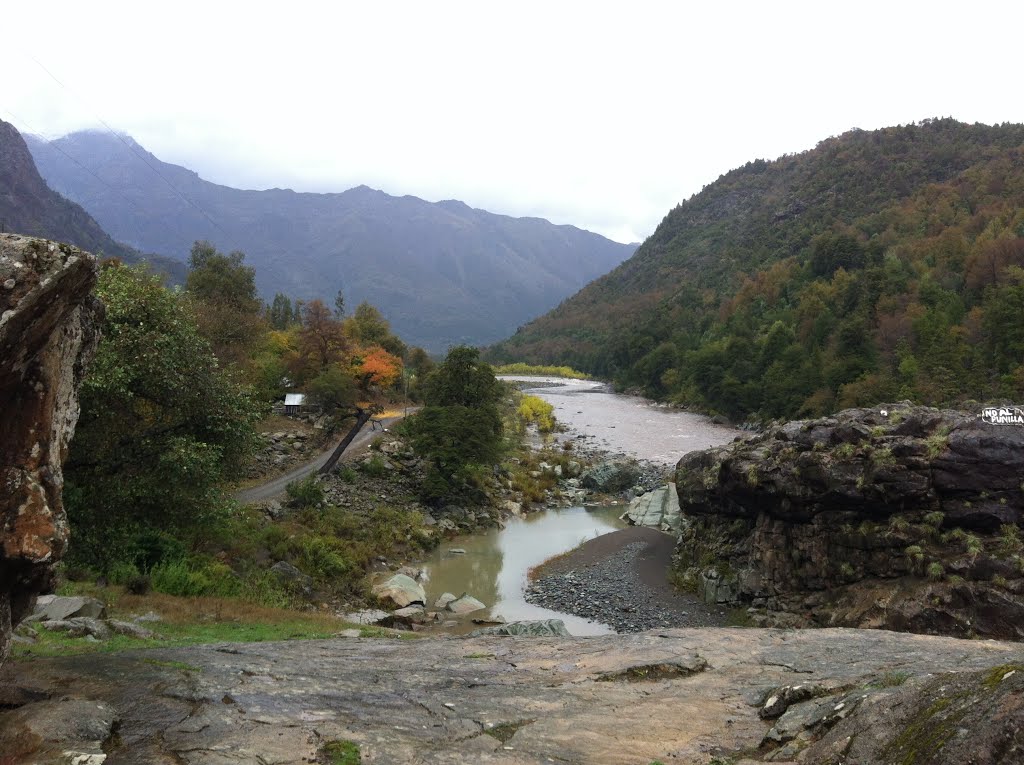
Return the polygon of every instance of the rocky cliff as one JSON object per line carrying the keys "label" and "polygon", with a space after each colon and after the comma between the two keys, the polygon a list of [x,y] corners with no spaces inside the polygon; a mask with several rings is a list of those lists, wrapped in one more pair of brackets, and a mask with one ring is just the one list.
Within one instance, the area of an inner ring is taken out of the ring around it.
{"label": "rocky cliff", "polygon": [[901,404],[870,409],[851,409],[828,418],[788,423],[722,447],[687,455],[678,464],[676,477],[681,509],[688,520],[676,555],[680,573],[709,602],[762,609],[771,622],[841,626],[867,626],[930,633],[1024,639],[1024,545],[1020,528],[1024,514],[1024,424],[983,422],[980,408],[970,413]]}
{"label": "rocky cliff", "polygon": [[98,340],[97,328],[103,307],[89,294],[98,275],[95,257],[74,247],[19,235],[4,234],[0,236],[0,402],[0,474],[4,489],[0,493],[0,663],[7,657],[11,629],[29,609],[36,594],[48,585],[54,565],[63,556],[69,531],[62,503],[62,465],[79,415],[77,390]]}

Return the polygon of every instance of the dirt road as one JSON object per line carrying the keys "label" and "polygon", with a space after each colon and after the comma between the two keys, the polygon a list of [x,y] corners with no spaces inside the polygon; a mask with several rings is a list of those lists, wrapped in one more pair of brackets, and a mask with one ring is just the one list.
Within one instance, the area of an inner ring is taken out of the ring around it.
{"label": "dirt road", "polygon": [[[302,478],[318,469],[325,464],[335,447],[333,445],[309,462],[265,483],[236,492],[233,498],[240,503],[248,504],[278,497],[284,495],[287,484],[298,479]],[[381,428],[388,429],[395,423],[403,419],[403,415],[375,419],[372,426],[365,426],[346,449],[342,456],[343,460],[361,452],[371,443],[373,439],[381,434]]]}

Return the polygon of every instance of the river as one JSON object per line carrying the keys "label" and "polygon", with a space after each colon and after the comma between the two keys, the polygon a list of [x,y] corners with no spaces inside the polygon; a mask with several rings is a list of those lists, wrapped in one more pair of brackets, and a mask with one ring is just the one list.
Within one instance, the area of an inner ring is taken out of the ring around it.
{"label": "river", "polygon": [[[624,504],[593,508],[576,507],[549,510],[510,520],[505,527],[444,542],[424,564],[430,580],[425,584],[429,607],[444,591],[459,595],[466,591],[489,606],[487,610],[471,614],[478,619],[499,615],[509,621],[533,619],[561,618],[574,636],[611,633],[609,626],[527,603],[523,597],[529,569],[596,536],[614,531],[626,525],[617,517],[626,509]],[[675,464],[684,453],[731,441],[739,431],[713,424],[707,417],[661,407],[642,398],[611,393],[604,383],[586,380],[519,376],[503,378],[533,382],[538,386],[524,389],[554,405],[556,418],[570,430],[560,438],[577,440],[584,435],[587,446],[668,466]],[[464,624],[454,631],[466,631],[472,627]]]}

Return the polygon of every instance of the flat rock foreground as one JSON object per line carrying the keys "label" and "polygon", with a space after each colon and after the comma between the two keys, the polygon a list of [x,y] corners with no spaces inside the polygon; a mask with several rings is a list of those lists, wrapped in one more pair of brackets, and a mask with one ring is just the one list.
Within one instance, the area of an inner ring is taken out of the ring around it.
{"label": "flat rock foreground", "polygon": [[849,629],[790,630],[707,627],[586,638],[348,639],[217,645],[12,662],[0,674],[0,762],[9,763],[142,764],[213,765],[357,762],[330,753],[360,749],[363,763],[738,763],[752,761],[835,763],[1007,763],[1024,761],[1024,644]]}

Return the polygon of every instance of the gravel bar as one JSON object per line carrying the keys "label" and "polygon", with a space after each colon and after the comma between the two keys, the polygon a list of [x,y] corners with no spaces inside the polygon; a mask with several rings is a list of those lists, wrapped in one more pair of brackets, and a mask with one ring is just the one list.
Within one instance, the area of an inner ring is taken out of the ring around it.
{"label": "gravel bar", "polygon": [[694,595],[678,591],[666,579],[676,539],[672,536],[650,528],[631,527],[589,540],[576,549],[545,564],[524,594],[528,603],[576,615],[610,625],[618,632],[635,632],[664,627],[705,627],[726,625],[726,613],[705,604]]}

